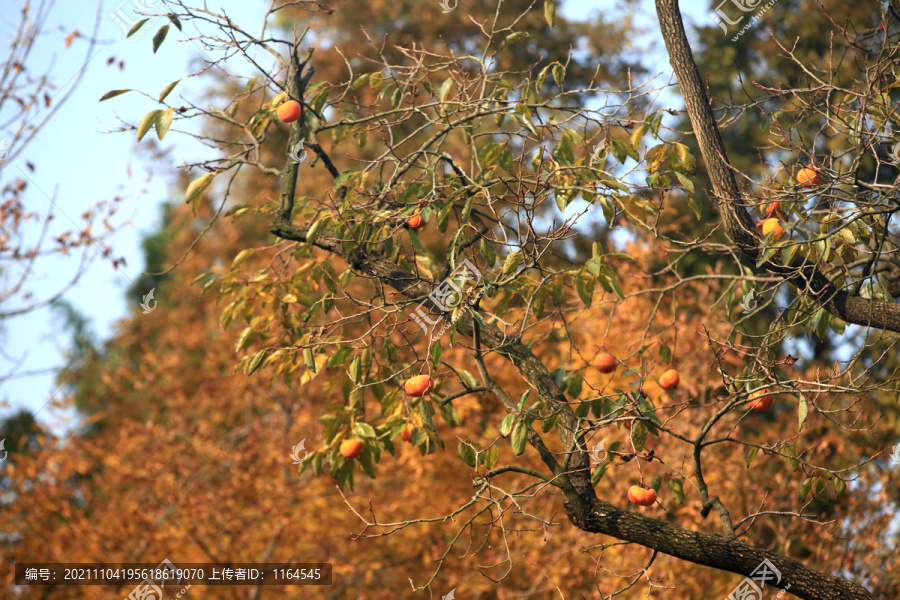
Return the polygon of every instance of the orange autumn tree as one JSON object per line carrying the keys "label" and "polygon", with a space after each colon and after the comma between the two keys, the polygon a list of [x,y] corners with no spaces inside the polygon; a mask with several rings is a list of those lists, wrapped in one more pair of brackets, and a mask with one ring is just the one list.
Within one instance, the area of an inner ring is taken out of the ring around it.
{"label": "orange autumn tree", "polygon": [[[409,46],[368,74],[324,84],[294,38],[280,76],[252,80],[245,94],[218,110],[186,109],[217,120],[223,155],[187,187],[187,201],[217,228],[194,247],[196,282],[205,294],[202,306],[191,303],[197,292],[173,286],[165,294],[179,319],[161,328],[140,320],[102,367],[100,386],[83,392],[117,400],[97,416],[127,428],[74,442],[63,475],[105,464],[91,500],[116,504],[139,518],[125,532],[106,525],[95,551],[130,557],[177,547],[189,531],[191,556],[237,559],[330,557],[346,583],[337,595],[395,596],[401,589],[386,571],[420,551],[442,584],[418,571],[413,585],[442,593],[455,585],[483,597],[507,597],[506,586],[529,593],[631,594],[718,589],[724,596],[765,559],[780,571],[778,586],[801,598],[889,598],[897,560],[870,532],[890,536],[890,489],[879,442],[896,430],[896,411],[879,420],[896,390],[890,249],[894,246],[879,189],[854,188],[836,172],[825,195],[857,194],[854,211],[804,212],[798,199],[790,240],[759,239],[736,189],[711,189],[732,243],[680,237],[691,217],[676,208],[706,200],[692,185],[698,162],[649,100],[651,88],[620,90],[595,107],[593,83],[568,90],[563,62],[498,74],[490,61],[530,42],[510,13],[486,21],[481,53],[454,54]],[[881,349],[877,364],[800,364],[780,352],[780,337],[807,327],[821,335],[857,318],[867,300],[865,351]],[[796,302],[764,336],[741,334],[732,323],[745,311],[737,282],[797,282],[792,290]],[[300,507],[317,515],[338,512],[365,538],[367,555],[350,559],[329,533],[329,521],[293,516]],[[716,123],[704,122],[702,89],[684,98],[698,129],[706,166],[727,180],[727,153],[705,153]],[[679,78],[691,75],[674,5],[660,1],[660,15]],[[302,491],[283,455],[317,421],[322,427],[301,467]],[[226,344],[211,338],[211,290],[221,298],[217,317],[241,357],[233,379]],[[177,263],[198,234],[181,214],[170,260]],[[299,120],[282,129],[271,115],[288,96],[302,104]],[[658,493],[656,505],[638,509],[625,500],[630,487],[642,484]],[[430,395],[410,397],[402,386],[422,373],[436,383]],[[618,359],[615,373],[602,374],[594,365],[603,352]],[[274,415],[282,440],[254,422],[260,413]],[[362,454],[349,460],[339,450],[349,438],[362,441]],[[262,464],[276,470],[281,493],[269,493]],[[832,268],[850,281],[827,279],[844,294],[816,284]],[[328,487],[328,474],[344,489],[352,515]],[[708,263],[685,278],[680,269],[700,254]],[[479,566],[463,570],[455,556],[467,548]],[[66,520],[88,526],[88,511],[67,509]],[[167,108],[137,127],[168,126]],[[168,463],[138,460],[162,444]],[[752,411],[761,394],[775,396],[768,411]],[[52,467],[35,459],[23,481]],[[427,224],[417,232],[408,223],[417,213]],[[234,228],[221,225],[225,205]],[[553,6],[541,15],[554,27]],[[625,235],[599,235],[602,225]],[[306,534],[297,544],[291,525]],[[222,18],[225,31],[243,33]],[[260,223],[275,237],[261,239]],[[228,268],[215,259],[234,255]]]}

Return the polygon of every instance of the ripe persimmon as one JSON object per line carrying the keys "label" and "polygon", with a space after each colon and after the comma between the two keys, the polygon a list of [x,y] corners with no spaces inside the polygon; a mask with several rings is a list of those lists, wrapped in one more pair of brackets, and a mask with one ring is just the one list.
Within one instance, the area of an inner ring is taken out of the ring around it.
{"label": "ripe persimmon", "polygon": [[407,226],[411,229],[416,230],[420,230],[426,226],[427,222],[419,213],[419,209],[416,209],[414,215],[407,220]]}
{"label": "ripe persimmon", "polygon": [[406,393],[413,397],[420,397],[432,391],[434,386],[431,377],[427,375],[418,375],[411,378],[405,382],[404,387]]}
{"label": "ripe persimmon", "polygon": [[618,364],[616,358],[610,354],[604,352],[599,354],[595,362],[595,367],[602,373],[608,374],[614,372]]}
{"label": "ripe persimmon", "polygon": [[751,398],[750,408],[757,412],[763,412],[768,410],[774,405],[774,396],[765,392],[756,392]]}
{"label": "ripe persimmon", "polygon": [[669,369],[662,374],[659,379],[659,385],[666,390],[671,390],[677,388],[680,382],[680,377],[678,371],[674,369]]}
{"label": "ripe persimmon", "polygon": [[796,177],[798,184],[803,187],[808,188],[820,185],[822,181],[821,175],[814,169],[809,167],[804,167],[799,170]]}
{"label": "ripe persimmon", "polygon": [[340,454],[347,458],[356,458],[363,452],[363,444],[361,440],[354,438],[343,441],[339,450]]}
{"label": "ripe persimmon", "polygon": [[632,485],[629,489],[627,494],[629,501],[640,506],[651,506],[656,500],[657,496],[657,492],[651,488],[650,489],[644,488],[638,485]]}
{"label": "ripe persimmon", "polygon": [[762,232],[764,236],[773,233],[771,240],[775,241],[780,240],[786,233],[782,227],[778,219],[774,218],[770,218],[762,221]]}
{"label": "ripe persimmon", "polygon": [[411,433],[412,429],[409,423],[407,423],[404,428],[401,434],[402,439],[410,444],[412,442]]}
{"label": "ripe persimmon", "polygon": [[297,101],[289,100],[279,105],[276,111],[277,116],[282,122],[289,123],[296,121],[300,115],[300,105]]}
{"label": "ripe persimmon", "polygon": [[781,205],[780,201],[774,201],[765,205],[764,214],[766,218],[772,217],[772,215],[776,213],[780,213]]}

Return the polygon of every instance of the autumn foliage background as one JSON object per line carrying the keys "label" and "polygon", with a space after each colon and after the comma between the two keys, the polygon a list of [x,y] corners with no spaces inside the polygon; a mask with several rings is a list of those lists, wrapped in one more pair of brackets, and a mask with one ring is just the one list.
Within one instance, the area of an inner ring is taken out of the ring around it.
{"label": "autumn foliage background", "polygon": [[[542,468],[531,450],[516,458],[497,427],[507,410],[489,393],[464,396],[433,418],[444,447],[428,454],[394,437],[395,454],[382,453],[374,479],[357,469],[352,488],[339,489],[327,468],[318,477],[291,464],[290,449],[303,439],[307,450],[321,449],[328,406],[347,402],[352,388],[346,364],[330,368],[320,353],[314,374],[299,352],[247,375],[248,361],[265,345],[290,349],[284,338],[314,299],[328,293],[327,270],[338,280],[350,266],[315,249],[310,263],[292,259],[289,245],[268,233],[281,182],[260,170],[246,169],[231,190],[234,200],[195,243],[204,226],[219,212],[221,199],[208,191],[195,214],[180,199],[193,174],[174,182],[159,232],[145,240],[147,274],[128,292],[132,297],[155,287],[159,309],[123,318],[119,334],[101,344],[74,345],[71,363],[60,378],[69,392],[58,404],[76,406],[85,423],[75,434],[60,438],[26,422],[6,431],[18,450],[0,474],[9,501],[0,504],[5,539],[0,566],[7,573],[15,561],[45,562],[332,562],[333,587],[192,587],[189,596],[216,598],[414,598],[410,580],[439,597],[454,588],[459,599],[556,598],[600,598],[626,588],[621,597],[724,598],[742,578],[659,555],[644,574],[651,550],[582,532],[567,521],[558,490],[539,484],[513,502],[500,490],[521,490],[536,482],[520,472],[505,474],[493,503],[455,514],[473,495],[473,470],[456,455],[457,443],[467,439],[499,449],[499,463]],[[682,239],[704,235],[716,211],[707,199],[698,213],[681,190],[651,192],[656,236],[622,218],[612,230],[596,205],[550,262],[562,270],[589,259],[594,242],[623,257],[608,258],[625,300],[598,285],[588,308],[572,286],[559,281],[539,290],[540,308],[512,299],[503,318],[508,322],[530,319],[524,339],[563,383],[572,402],[634,389],[638,373],[646,375],[642,389],[655,402],[659,419],[689,439],[728,393],[717,367],[733,372],[755,364],[755,349],[779,311],[770,305],[745,321],[736,302],[745,292],[732,262],[705,253],[683,257]],[[714,437],[734,440],[713,446],[704,457],[707,483],[732,511],[735,521],[758,511],[778,511],[739,527],[749,543],[776,551],[886,594],[900,588],[896,507],[900,499],[896,475],[883,452],[900,438],[897,394],[878,392],[865,395],[821,394],[798,434],[798,399],[784,395],[768,413],[734,411],[718,425]],[[333,4],[333,12],[290,9],[277,13],[282,32],[299,23],[315,32],[315,81],[345,82],[347,57],[357,74],[376,70],[372,45],[399,61],[401,46],[464,48],[496,7],[461,3],[457,11],[443,15],[436,3],[349,0]],[[641,48],[654,42],[632,19],[607,19],[603,13],[585,24],[562,20],[549,30],[541,7],[516,0],[502,4],[510,16],[525,12],[529,41],[499,55],[497,71],[524,74],[537,60],[569,62],[565,75],[573,87],[594,77],[617,89],[656,74],[657,66],[642,64]],[[670,436],[650,436],[644,446],[659,460],[613,458],[597,487],[598,495],[624,508],[628,486],[662,477],[660,505],[635,510],[686,528],[717,532],[714,514],[704,520],[691,480],[691,447]],[[699,30],[698,62],[710,75],[712,94],[726,97],[737,70],[758,81],[798,83],[766,35],[730,43],[712,26]],[[784,379],[815,381],[845,358],[860,330],[815,332],[798,326],[766,365]],[[765,25],[798,38],[805,61],[825,61],[832,43],[804,17],[815,2],[783,0]],[[723,131],[738,168],[752,170],[769,138],[750,113]],[[435,371],[439,393],[461,388],[450,367],[475,372],[469,348],[447,333]],[[303,164],[299,194],[323,202],[333,194],[333,180],[323,168]],[[492,354],[486,363],[496,381],[516,399],[529,388],[507,360]],[[21,597],[125,597],[130,590],[79,587],[27,590]],[[407,362],[430,359],[415,328],[386,336]],[[262,150],[262,163],[282,167],[288,126],[275,122]],[[380,154],[375,129],[353,155],[337,152],[343,169]],[[900,362],[894,341],[869,350],[889,381]],[[694,148],[686,120],[675,110],[664,119],[665,134]],[[877,28],[881,17],[869,7],[841,7],[842,15],[862,28]],[[432,221],[420,238],[427,250],[441,256],[453,231],[441,234]],[[786,440],[801,453],[805,465],[751,447]],[[610,352],[626,365],[606,376],[591,365],[600,351]],[[630,431],[620,423],[597,432],[595,441],[627,443]],[[655,380],[670,365],[682,373],[679,389],[667,393]],[[423,416],[398,393],[397,413],[422,428]],[[205,101],[224,105],[232,92],[221,75]],[[362,105],[388,102],[365,84],[354,92]],[[448,141],[455,160],[465,165],[472,156],[461,138]],[[374,325],[361,320],[342,325],[342,337],[361,336]],[[800,499],[802,481],[818,474],[818,498]],[[384,384],[388,393],[397,391],[418,366]],[[207,119],[205,134],[226,137],[229,128]],[[839,471],[863,462],[840,480],[805,464]],[[366,393],[366,415],[375,420],[382,406]],[[369,283],[353,279],[346,288],[360,297]],[[639,16],[640,3],[628,3],[617,14]],[[366,529],[355,511],[384,525]],[[683,480],[683,501],[668,485]],[[677,110],[681,103],[671,94],[662,104]],[[695,185],[704,197],[702,165]]]}

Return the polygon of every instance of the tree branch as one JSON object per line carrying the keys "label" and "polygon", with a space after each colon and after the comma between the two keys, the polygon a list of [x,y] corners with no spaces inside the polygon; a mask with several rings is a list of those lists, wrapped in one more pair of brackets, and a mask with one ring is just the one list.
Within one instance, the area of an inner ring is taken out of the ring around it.
{"label": "tree branch", "polygon": [[586,507],[578,508],[566,501],[565,507],[571,522],[584,531],[600,533],[639,544],[683,560],[738,574],[749,575],[767,558],[783,575],[777,587],[784,589],[789,583],[790,593],[805,600],[875,600],[874,596],[860,586],[848,580],[817,572],[790,558],[754,547],[734,538],[692,531],[633,512],[620,509],[605,501],[597,499]]}

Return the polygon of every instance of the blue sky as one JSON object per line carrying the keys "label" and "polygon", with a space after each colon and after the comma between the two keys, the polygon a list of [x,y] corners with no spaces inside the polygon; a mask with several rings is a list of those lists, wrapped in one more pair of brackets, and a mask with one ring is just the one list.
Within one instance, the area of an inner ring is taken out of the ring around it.
{"label": "blue sky", "polygon": [[[81,223],[80,214],[99,200],[124,196],[116,223],[128,223],[109,240],[116,256],[124,256],[128,265],[116,271],[108,260],[98,258],[64,298],[87,316],[96,335],[104,341],[113,335],[120,318],[139,316],[134,310],[141,298],[124,298],[125,290],[139,276],[144,264],[139,241],[157,227],[160,204],[170,198],[182,198],[183,191],[174,188],[176,165],[210,152],[188,136],[177,133],[177,123],[159,146],[164,158],[151,160],[148,152],[140,152],[133,132],[109,133],[125,122],[136,124],[146,112],[158,107],[155,101],[133,93],[100,103],[99,98],[109,90],[131,88],[156,95],[174,80],[191,72],[190,62],[202,54],[199,47],[174,28],[155,56],[150,50],[151,36],[163,21],[148,29],[137,39],[127,40],[112,15],[120,6],[130,20],[134,18],[132,0],[104,2],[98,46],[81,82],[70,99],[20,156],[0,165],[0,184],[27,174],[31,182],[25,199],[28,208],[44,215],[55,197],[58,228],[72,228]],[[62,324],[47,308],[3,323],[0,376],[9,372],[15,362],[21,361],[20,371],[31,371],[60,366],[69,338],[67,332],[53,333]],[[89,33],[95,20],[94,3],[58,2],[33,57],[35,70],[52,64],[52,80],[61,85],[59,96],[79,69],[87,44],[77,38],[71,48],[63,48],[62,40],[74,29]],[[62,395],[51,374],[11,379],[0,384],[0,418],[23,406],[38,413],[39,420],[60,431],[72,426],[74,415],[54,410],[48,403]],[[32,285],[38,299],[50,295],[77,269],[76,259],[42,261]],[[233,19],[250,31],[259,31],[261,17],[268,3],[260,0],[222,0],[212,7],[222,6]],[[585,19],[598,12],[614,10],[615,0],[564,2],[560,12],[570,19]],[[656,28],[652,1],[646,0],[634,21],[653,33],[660,56],[656,63],[667,78],[669,69]],[[181,94],[197,99],[202,78],[181,81],[169,101]],[[0,34],[8,38],[16,22],[10,16],[0,23]],[[24,170],[26,160],[38,167],[33,175]],[[704,19],[703,11],[691,9],[691,19]],[[125,62],[122,70],[116,65],[120,59]],[[18,10],[23,0],[14,0]],[[106,65],[111,56],[117,62]]]}

